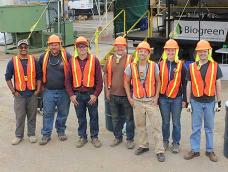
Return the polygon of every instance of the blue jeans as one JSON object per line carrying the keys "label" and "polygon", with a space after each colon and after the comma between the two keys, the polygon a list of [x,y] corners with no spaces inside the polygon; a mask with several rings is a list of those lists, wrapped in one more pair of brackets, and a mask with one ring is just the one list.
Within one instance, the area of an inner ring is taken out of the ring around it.
{"label": "blue jeans", "polygon": [[127,96],[119,96],[111,95],[110,98],[110,110],[112,118],[113,130],[114,135],[116,139],[122,140],[123,135],[122,132],[123,126],[126,120],[126,130],[127,140],[133,140],[134,138],[134,125],[133,110],[129,102],[128,101]]}
{"label": "blue jeans", "polygon": [[70,104],[70,101],[68,96],[66,90],[51,90],[45,89],[43,96],[43,127],[41,131],[41,134],[44,136],[50,137],[52,132],[54,119],[54,115],[57,107],[57,115],[55,123],[55,128],[56,126],[57,133],[64,133],[66,128],[66,121],[68,116]]}
{"label": "blue jeans", "polygon": [[97,138],[98,136],[99,131],[98,116],[98,100],[92,105],[91,105],[88,103],[90,99],[90,92],[80,93],[78,92],[74,94],[76,94],[78,103],[79,103],[77,107],[75,107],[75,109],[78,120],[79,127],[78,128],[78,134],[80,138],[88,139],[87,138],[87,132],[86,134],[87,128],[87,121],[86,114],[87,108],[89,113],[90,119],[90,134],[91,138]]}
{"label": "blue jeans", "polygon": [[181,128],[180,119],[182,108],[182,97],[180,96],[173,99],[173,98],[160,97],[159,100],[159,107],[161,112],[162,118],[162,123],[163,141],[165,143],[169,143],[170,131],[170,117],[172,117],[173,128],[172,133],[172,139],[174,144],[180,144],[181,132]]}
{"label": "blue jeans", "polygon": [[206,138],[206,151],[208,152],[212,152],[213,150],[213,140],[214,120],[214,116],[215,114],[214,109],[215,105],[215,101],[208,103],[201,103],[191,99],[192,113],[192,133],[190,137],[191,147],[192,151],[195,152],[199,152],[200,150],[201,131],[202,125],[202,121],[204,117],[204,126]]}

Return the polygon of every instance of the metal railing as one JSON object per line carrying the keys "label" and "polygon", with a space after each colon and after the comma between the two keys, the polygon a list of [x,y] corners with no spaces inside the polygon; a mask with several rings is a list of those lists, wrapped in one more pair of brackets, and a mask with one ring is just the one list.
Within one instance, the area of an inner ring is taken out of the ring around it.
{"label": "metal railing", "polygon": [[96,30],[94,36],[95,48],[96,52],[96,56],[99,56],[99,40],[100,36],[113,22],[119,17],[123,14],[123,18],[124,22],[123,21],[124,25],[124,35],[126,32],[126,14],[125,10],[121,10],[107,25],[106,25],[100,32],[98,27]]}
{"label": "metal railing", "polygon": [[[126,37],[139,23],[146,15],[147,17],[148,24],[148,28],[147,37],[144,39],[148,39],[147,38],[152,36],[152,31],[151,24],[150,20],[151,22],[151,14],[149,10],[148,10],[132,25],[127,32],[124,28],[124,33],[123,37]],[[113,48],[111,48],[101,60],[100,62],[102,66],[104,65],[108,57],[112,54],[113,50]],[[125,22],[124,27],[126,27],[126,20],[125,19],[124,24]],[[101,31],[103,32],[106,28],[105,28]],[[99,39],[99,34],[97,38]],[[116,19],[115,17],[114,19]],[[96,42],[95,43],[96,45]]]}

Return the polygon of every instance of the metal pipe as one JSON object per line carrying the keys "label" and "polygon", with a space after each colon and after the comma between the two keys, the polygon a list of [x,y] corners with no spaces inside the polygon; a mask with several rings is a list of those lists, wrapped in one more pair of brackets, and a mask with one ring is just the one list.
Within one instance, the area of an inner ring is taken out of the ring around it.
{"label": "metal pipe", "polygon": [[65,7],[64,0],[61,0],[63,13],[62,12],[63,26],[63,42],[65,47],[66,43],[66,29],[65,22],[66,18],[65,20],[65,14],[64,16],[65,12]]}
{"label": "metal pipe", "polygon": [[201,22],[202,19],[200,18],[202,17],[201,4],[202,3],[201,0],[199,0],[199,41],[201,36],[200,34]]}
{"label": "metal pipe", "polygon": [[4,31],[4,36],[5,48],[5,54],[7,49],[7,48],[6,35]]}
{"label": "metal pipe", "polygon": [[105,13],[106,17],[105,15],[106,19],[106,25],[108,21],[108,4],[107,0],[105,2],[105,11],[106,15]]}
{"label": "metal pipe", "polygon": [[[171,11],[170,4],[170,0],[167,0],[168,10],[168,35],[167,36],[169,36],[171,30],[170,21],[170,14],[171,16],[170,9]],[[169,37],[167,37],[167,38],[168,38]]]}
{"label": "metal pipe", "polygon": [[60,1],[59,0],[57,1],[58,5],[57,3],[58,13],[58,35],[60,35]]}
{"label": "metal pipe", "polygon": [[[113,14],[115,17],[116,5],[116,1],[114,1],[113,8]],[[116,30],[116,26],[114,21],[114,35],[115,39],[117,35]]]}
{"label": "metal pipe", "polygon": [[225,106],[226,111],[225,124],[224,141],[224,155],[227,159],[228,157],[228,101],[226,101]]}

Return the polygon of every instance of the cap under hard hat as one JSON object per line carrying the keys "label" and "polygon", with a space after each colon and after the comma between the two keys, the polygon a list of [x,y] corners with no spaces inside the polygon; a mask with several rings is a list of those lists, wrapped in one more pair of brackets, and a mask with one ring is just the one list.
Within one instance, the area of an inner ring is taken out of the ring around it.
{"label": "cap under hard hat", "polygon": [[21,39],[23,40],[19,40],[17,44],[18,48],[21,44],[26,44],[28,47],[29,44],[27,39]]}

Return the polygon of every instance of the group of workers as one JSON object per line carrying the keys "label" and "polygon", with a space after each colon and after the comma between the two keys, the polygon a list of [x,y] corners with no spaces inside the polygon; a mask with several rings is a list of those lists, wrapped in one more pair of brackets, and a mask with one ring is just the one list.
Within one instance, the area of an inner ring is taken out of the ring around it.
{"label": "group of workers", "polygon": [[[56,35],[51,35],[48,40],[48,48],[40,57],[38,62],[33,55],[28,54],[29,44],[27,40],[20,40],[17,45],[20,52],[9,61],[6,70],[5,78],[8,86],[14,97],[14,109],[16,116],[16,124],[15,137],[12,142],[13,145],[17,145],[23,140],[24,135],[25,120],[27,116],[27,135],[31,143],[36,143],[37,139],[35,135],[36,125],[37,97],[41,92],[43,95],[43,126],[41,130],[42,135],[39,144],[44,145],[50,141],[56,112],[55,127],[60,141],[66,141],[67,137],[65,132],[66,128],[66,123],[69,111],[70,101],[74,105],[78,122],[78,134],[79,138],[76,144],[76,148],[81,148],[88,142],[87,133],[87,120],[86,113],[88,109],[90,119],[89,120],[91,143],[98,149],[102,144],[98,137],[99,129],[98,98],[104,86],[106,100],[109,102],[112,121],[114,138],[110,146],[114,147],[123,142],[123,127],[126,122],[126,147],[132,150],[135,146],[134,140],[136,132],[137,147],[135,151],[135,155],[141,155],[149,150],[149,144],[148,133],[152,133],[153,137],[155,152],[159,162],[165,162],[165,151],[170,150],[174,153],[179,153],[180,149],[181,131],[181,124],[180,120],[182,108],[187,108],[187,111],[191,113],[192,132],[190,137],[191,149],[184,157],[187,160],[200,156],[200,145],[202,122],[204,119],[204,126],[206,137],[206,155],[212,161],[217,162],[217,157],[214,152],[213,139],[215,111],[221,111],[221,81],[222,73],[220,67],[212,58],[212,49],[209,42],[205,40],[200,40],[196,46],[196,56],[195,61],[187,69],[182,60],[180,60],[178,55],[179,49],[178,43],[173,39],[169,39],[165,44],[161,60],[158,64],[151,60],[151,46],[145,41],[140,42],[135,51],[134,55],[127,54],[127,43],[125,37],[117,37],[113,43],[114,53],[107,60],[103,70],[104,75],[102,78],[102,69],[98,58],[94,55],[90,53],[88,40],[83,37],[78,37],[75,41],[75,51],[72,56],[62,47],[60,37]],[[172,144],[169,144],[170,138],[170,118],[172,118]],[[147,125],[147,117],[151,124],[151,132]]]}

